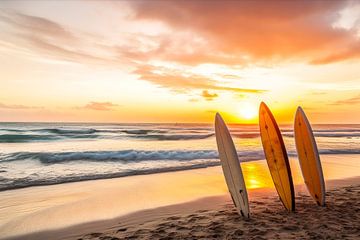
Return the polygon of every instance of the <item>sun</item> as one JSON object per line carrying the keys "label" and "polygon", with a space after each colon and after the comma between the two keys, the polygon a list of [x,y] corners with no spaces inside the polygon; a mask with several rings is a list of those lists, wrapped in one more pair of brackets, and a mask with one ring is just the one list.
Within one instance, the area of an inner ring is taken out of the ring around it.
{"label": "sun", "polygon": [[241,118],[246,120],[250,120],[255,118],[257,115],[257,110],[256,106],[250,103],[243,103],[239,108],[238,112]]}

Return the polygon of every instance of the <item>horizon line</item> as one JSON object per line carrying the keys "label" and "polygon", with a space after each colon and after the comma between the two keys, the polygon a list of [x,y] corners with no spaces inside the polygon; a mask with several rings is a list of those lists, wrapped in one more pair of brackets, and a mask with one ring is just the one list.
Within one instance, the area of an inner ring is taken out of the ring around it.
{"label": "horizon line", "polygon": [[[213,122],[89,122],[83,121],[85,122],[77,121],[0,121],[0,124],[4,124],[11,123],[9,124],[16,123],[46,123],[51,124],[51,123],[55,124],[59,123],[80,124],[213,124]],[[328,123],[321,122],[317,123],[311,123],[313,126],[314,124],[321,125],[360,125],[360,123]],[[231,122],[226,123],[228,124],[249,125],[258,125],[258,123],[249,123]],[[293,122],[277,122],[280,124],[293,124]]]}

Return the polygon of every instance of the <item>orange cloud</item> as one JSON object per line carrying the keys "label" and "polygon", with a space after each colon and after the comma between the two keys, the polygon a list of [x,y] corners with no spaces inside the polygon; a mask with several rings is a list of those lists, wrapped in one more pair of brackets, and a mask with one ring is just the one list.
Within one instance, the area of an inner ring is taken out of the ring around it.
{"label": "orange cloud", "polygon": [[357,96],[350,98],[342,100],[341,100],[331,103],[331,105],[349,105],[360,104],[360,95],[357,95]]}
{"label": "orange cloud", "polygon": [[[240,55],[235,55],[232,53],[227,53],[214,49],[213,45],[206,43],[210,40],[200,39],[202,41],[194,40],[192,35],[185,34],[181,33],[166,34],[162,34],[158,36],[134,35],[128,35],[132,39],[130,45],[120,46],[117,49],[122,58],[126,58],[130,61],[143,62],[147,62],[155,59],[169,62],[173,62],[185,65],[192,65],[190,66],[209,63],[213,64],[232,65],[246,66],[249,63]],[[143,46],[145,41],[151,43],[156,46],[146,50],[140,50]]]}
{"label": "orange cloud", "polygon": [[87,109],[101,111],[111,111],[115,109],[113,108],[119,106],[119,105],[109,102],[91,102],[86,105],[80,108],[85,109]]}
{"label": "orange cloud", "polygon": [[134,73],[139,75],[139,79],[152,82],[157,85],[179,91],[193,89],[207,89],[216,90],[237,92],[248,93],[261,93],[265,90],[257,89],[253,89],[239,88],[222,86],[216,85],[219,84],[215,81],[203,76],[192,74],[183,75],[180,71],[175,70],[162,67],[156,67],[149,65],[142,65],[138,66]]}
{"label": "orange cloud", "polygon": [[214,93],[212,94],[211,92],[210,94],[208,90],[203,90],[202,95],[203,98],[208,101],[211,101],[218,97],[218,94]]}
{"label": "orange cloud", "polygon": [[350,48],[336,52],[332,54],[327,55],[327,56],[312,60],[311,63],[314,64],[327,64],[331,63],[345,60],[350,59],[352,59],[360,57],[360,42],[356,44],[358,45],[351,46]]}
{"label": "orange cloud", "polygon": [[16,104],[8,104],[0,103],[0,109],[18,109],[16,110],[23,109],[40,109],[43,107],[33,106],[20,105]]}
{"label": "orange cloud", "polygon": [[[136,19],[162,22],[173,28],[174,32],[183,31],[190,31],[208,41],[206,44],[207,48],[192,54],[197,59],[206,59],[209,55],[218,56],[230,56],[240,64],[244,61],[242,57],[251,57],[250,61],[278,61],[292,59],[302,59],[309,62],[329,55],[335,51],[341,52],[359,43],[356,33],[353,29],[349,30],[332,27],[339,17],[339,11],[350,5],[348,1],[333,1],[329,2],[317,1],[255,1],[213,1],[205,3],[201,1],[160,1],[156,2],[134,1],[132,5]],[[178,59],[184,62],[187,58],[189,63],[195,60],[186,54],[174,58],[174,54],[169,53],[169,59]],[[344,55],[340,58],[333,58],[333,61],[345,60],[348,55]]]}

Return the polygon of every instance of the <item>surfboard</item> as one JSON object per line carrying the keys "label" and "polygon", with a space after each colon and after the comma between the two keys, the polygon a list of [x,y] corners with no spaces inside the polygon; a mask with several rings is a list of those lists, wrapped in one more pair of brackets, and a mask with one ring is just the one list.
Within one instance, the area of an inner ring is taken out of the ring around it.
{"label": "surfboard", "polygon": [[277,124],[270,110],[265,103],[262,102],[260,105],[259,114],[259,121],[260,133],[264,152],[267,162],[274,184],[279,196],[281,201],[286,209],[289,211],[294,211],[295,207],[294,188],[291,173],[289,162],[286,150],[281,133]]}
{"label": "surfboard", "polygon": [[215,119],[215,132],[219,155],[225,179],[227,185],[234,204],[239,214],[246,218],[250,218],[249,209],[248,196],[244,179],[236,149],[229,131],[225,123],[219,113],[217,113]]}
{"label": "surfboard", "polygon": [[310,194],[319,206],[325,206],[325,186],[322,168],[320,159],[316,143],[311,126],[304,112],[301,107],[298,107],[295,117],[294,126],[294,131],[296,147],[298,155],[300,166],[304,180],[306,186]]}

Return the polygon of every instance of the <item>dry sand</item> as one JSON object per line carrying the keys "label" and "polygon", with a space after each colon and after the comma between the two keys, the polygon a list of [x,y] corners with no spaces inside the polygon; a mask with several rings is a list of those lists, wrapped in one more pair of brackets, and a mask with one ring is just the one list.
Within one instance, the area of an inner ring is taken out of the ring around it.
{"label": "dry sand", "polygon": [[327,197],[327,203],[326,207],[320,207],[314,204],[314,202],[309,196],[301,195],[296,198],[296,207],[297,209],[295,213],[289,213],[280,205],[277,197],[262,198],[257,201],[251,201],[251,207],[252,214],[250,220],[244,220],[237,214],[232,204],[228,202],[219,209],[213,210],[198,210],[191,214],[177,214],[173,216],[127,227],[120,223],[112,229],[104,232],[93,232],[80,236],[81,239],[360,239],[360,185],[336,189],[328,192]]}

